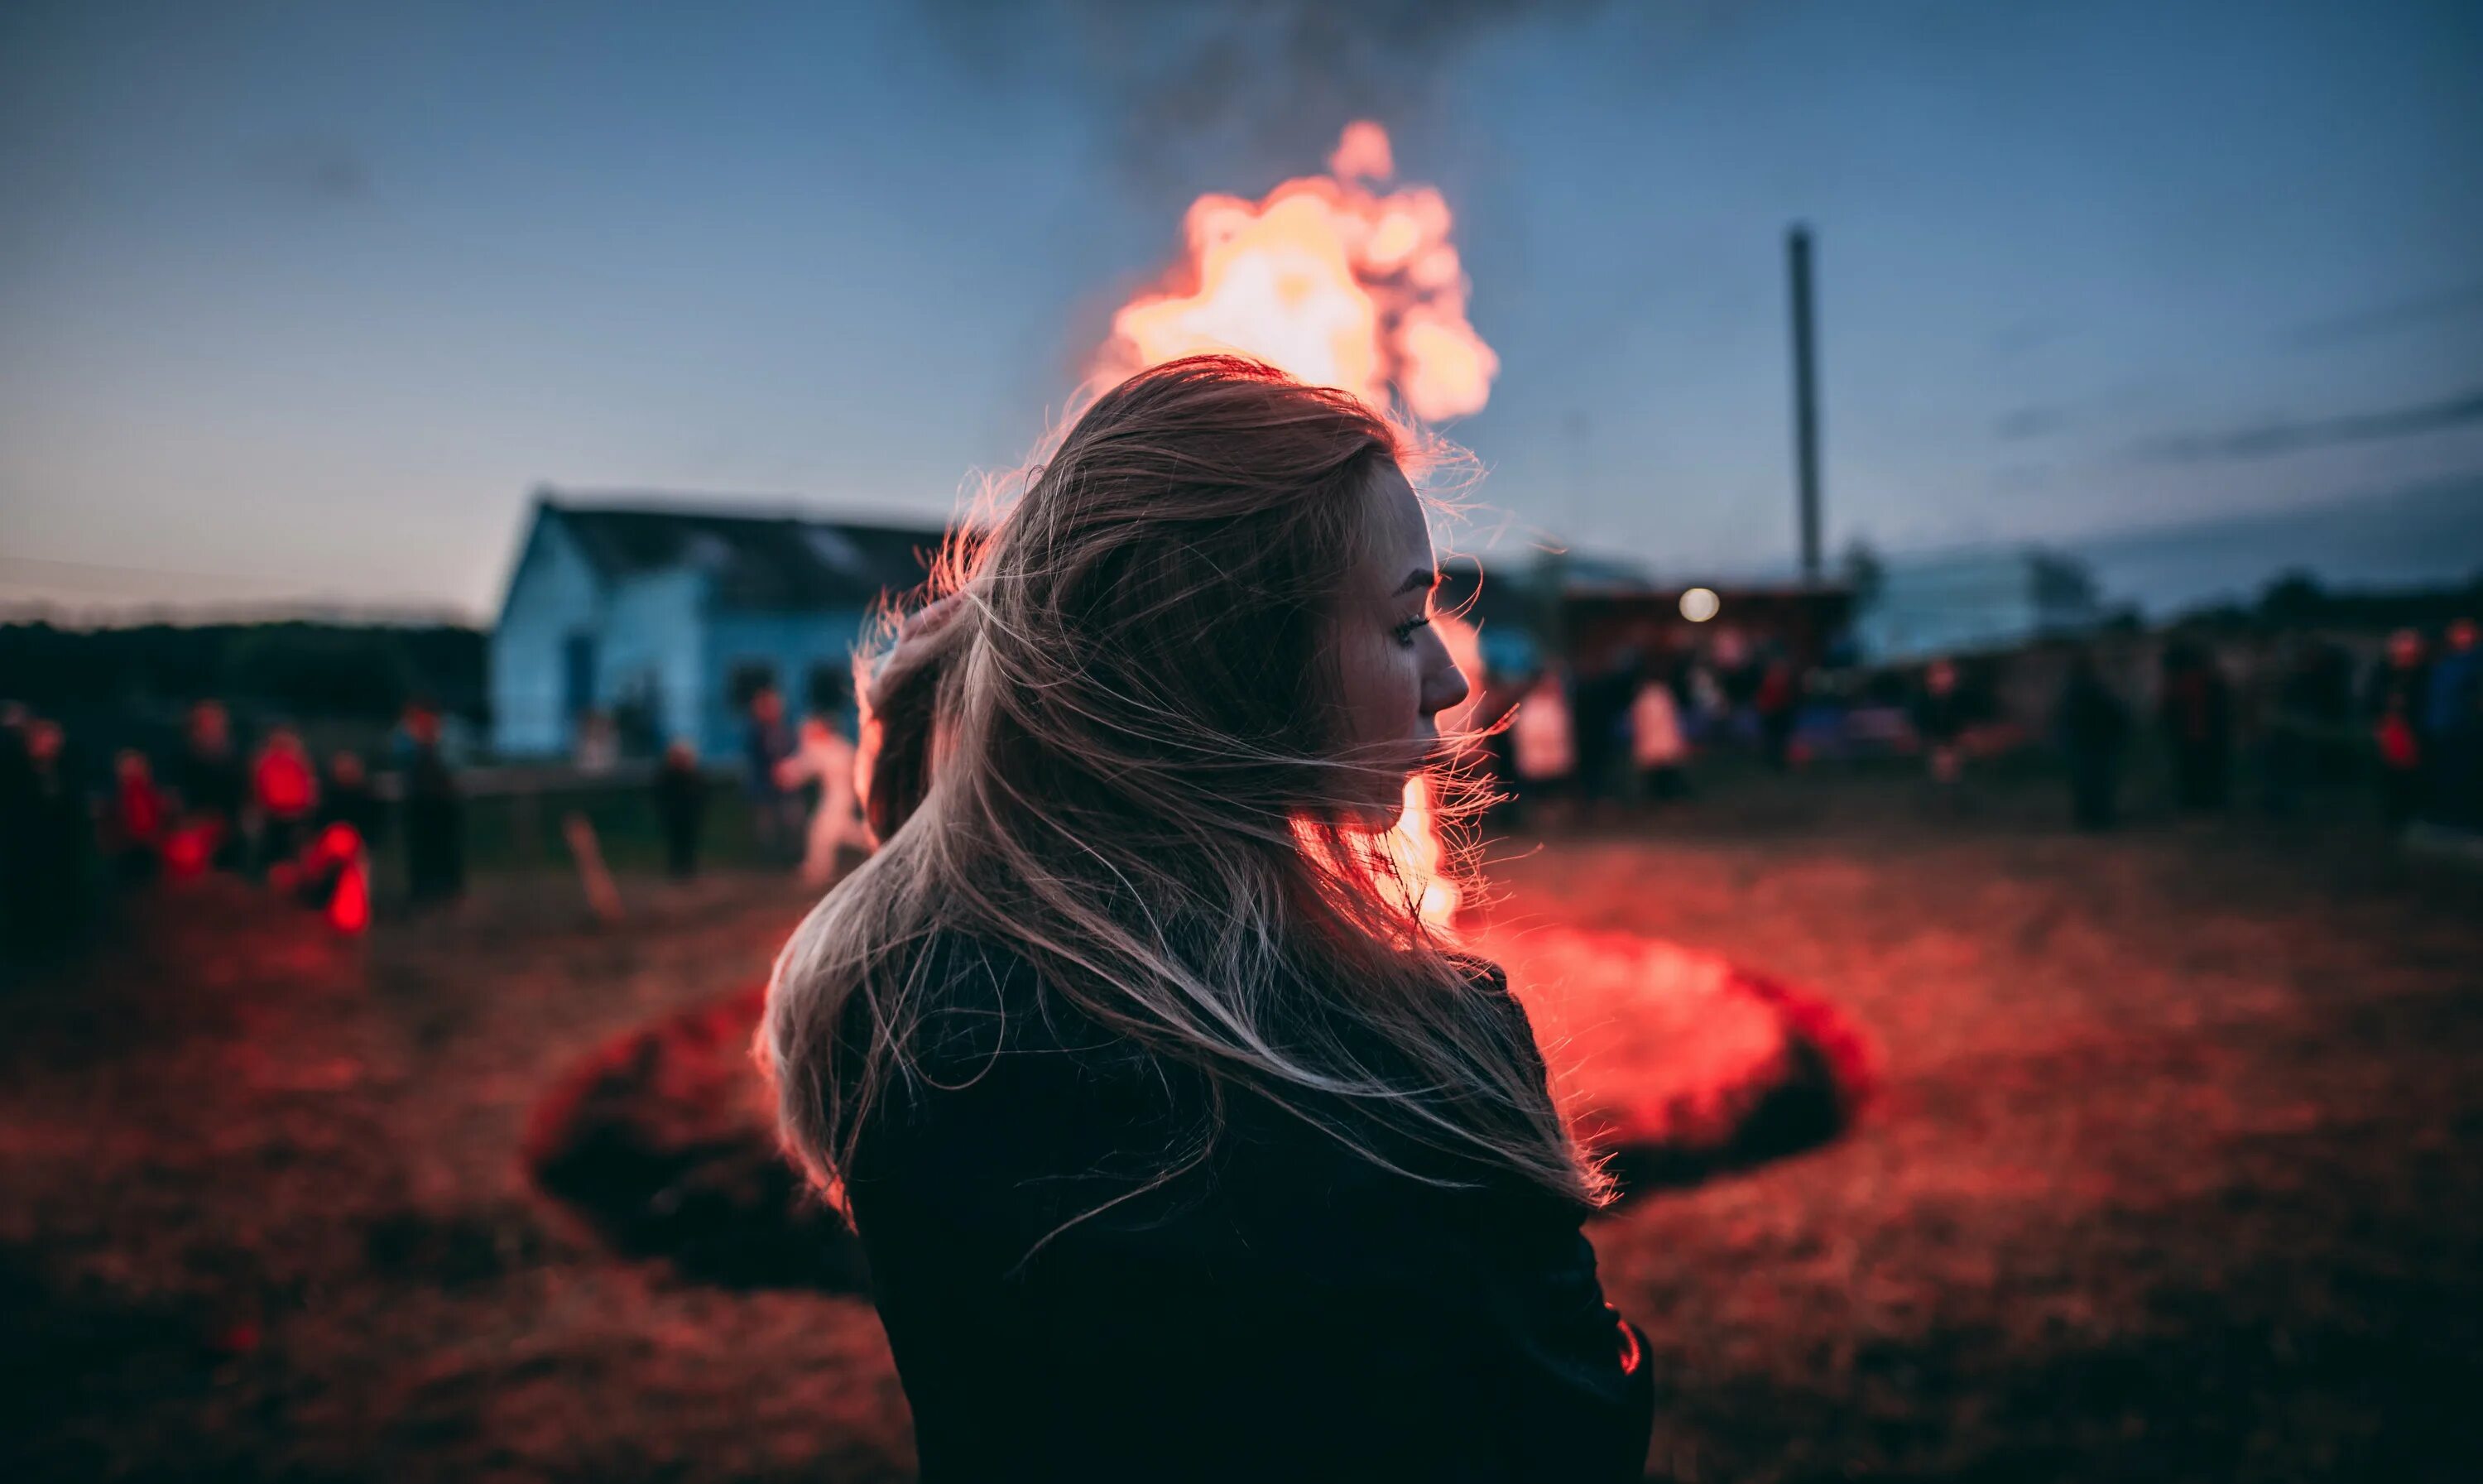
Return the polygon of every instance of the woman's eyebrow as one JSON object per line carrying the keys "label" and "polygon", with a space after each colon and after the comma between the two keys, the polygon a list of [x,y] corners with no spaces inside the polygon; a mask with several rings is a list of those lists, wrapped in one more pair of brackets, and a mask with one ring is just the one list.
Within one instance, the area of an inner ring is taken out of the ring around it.
{"label": "woman's eyebrow", "polygon": [[1438,584],[1438,575],[1435,570],[1416,570],[1410,573],[1391,596],[1395,596],[1430,589]]}

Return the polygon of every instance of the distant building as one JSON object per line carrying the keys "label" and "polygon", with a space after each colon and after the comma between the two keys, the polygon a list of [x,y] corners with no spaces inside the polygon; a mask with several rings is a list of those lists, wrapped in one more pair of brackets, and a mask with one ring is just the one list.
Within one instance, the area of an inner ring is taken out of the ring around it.
{"label": "distant building", "polygon": [[1874,662],[1903,661],[1937,655],[2015,648],[2036,640],[2089,632],[2105,617],[2086,566],[2069,557],[2036,549],[1885,557],[1856,607],[1853,632],[1861,657]]}
{"label": "distant building", "polygon": [[[1600,667],[1621,657],[1655,658],[1724,643],[1766,646],[1808,665],[1822,661],[1846,626],[1854,596],[1846,584],[1658,581],[1643,566],[1624,559],[1562,553],[1551,559],[1484,564],[1472,557],[1455,556],[1442,562],[1437,605],[1477,624],[1483,661],[1494,674],[1528,675],[1555,657],[1573,666]],[[1695,586],[1707,596],[1705,618],[1693,618],[1684,595]]]}
{"label": "distant building", "polygon": [[724,514],[690,508],[577,504],[540,490],[491,643],[492,742],[495,753],[514,757],[570,755],[580,718],[594,711],[611,717],[631,752],[687,736],[708,758],[728,757],[740,746],[742,703],[761,681],[777,686],[792,715],[841,710],[850,703],[850,655],[875,600],[920,584],[945,533],[932,526],[895,526],[798,517]]}

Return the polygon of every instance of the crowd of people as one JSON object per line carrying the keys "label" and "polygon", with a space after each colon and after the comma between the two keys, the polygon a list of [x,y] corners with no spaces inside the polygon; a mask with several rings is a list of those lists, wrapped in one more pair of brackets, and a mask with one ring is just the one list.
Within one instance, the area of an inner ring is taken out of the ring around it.
{"label": "crowd of people", "polygon": [[1912,669],[1831,676],[1801,666],[1783,649],[1763,645],[1690,652],[1652,662],[1628,652],[1584,671],[1558,664],[1488,680],[1470,724],[1487,729],[1505,715],[1484,760],[1518,819],[1539,805],[1612,814],[1624,801],[1658,808],[1691,794],[1695,759],[1737,750],[1781,771],[1828,751],[1902,753],[1918,756],[1931,799],[1951,811],[1971,808],[1981,759],[2047,737],[2065,767],[2070,820],[2082,830],[2109,830],[2119,821],[2128,760],[2151,720],[2174,811],[2208,815],[2232,806],[2238,768],[2253,765],[2268,813],[2290,813],[2310,783],[2376,777],[2378,813],[2391,832],[2421,821],[2468,832],[2483,831],[2483,660],[2473,621],[2457,620],[2434,635],[2400,629],[2362,676],[2348,648],[2311,635],[2289,636],[2257,667],[2223,654],[2203,636],[2176,632],[2156,647],[2150,678],[2114,677],[2094,648],[2069,649],[2037,716],[2009,716],[1989,677],[1939,657]]}
{"label": "crowd of people", "polygon": [[298,729],[280,723],[265,728],[251,748],[242,746],[226,704],[209,697],[188,706],[176,745],[158,751],[130,745],[113,749],[108,772],[83,755],[63,723],[13,702],[0,707],[0,934],[13,957],[40,956],[78,941],[105,906],[106,889],[134,890],[159,879],[229,872],[331,911],[344,926],[367,921],[369,852],[383,847],[393,826],[402,834],[410,898],[418,905],[454,899],[463,889],[463,831],[458,782],[443,752],[439,712],[423,701],[407,705],[394,744],[395,800],[384,799],[368,758],[348,749],[315,760]]}
{"label": "crowd of people", "polygon": [[[225,704],[205,698],[189,706],[176,746],[84,756],[61,722],[13,703],[0,706],[0,933],[18,955],[75,940],[93,920],[104,889],[217,871],[245,876],[316,902],[331,901],[355,862],[384,848],[402,852],[407,899],[416,910],[459,897],[466,878],[464,801],[436,708],[418,700],[406,707],[383,758],[341,748],[316,758],[296,727],[270,724],[244,749]],[[2237,761],[2252,756],[2267,811],[2289,813],[2311,784],[2365,774],[2376,779],[2377,813],[2392,832],[2419,823],[2483,833],[2483,652],[2474,622],[2460,619],[2433,634],[2400,629],[2362,675],[2346,648],[2309,635],[2289,636],[2240,671],[2201,639],[2176,634],[2159,646],[2149,702],[2127,696],[2092,650],[2071,652],[2050,707],[2049,733],[2067,773],[2069,818],[2083,830],[2107,830],[2118,822],[2126,760],[2151,713],[2176,810],[2205,815],[2231,806]],[[1612,815],[1626,805],[1661,808],[1694,794],[1697,758],[1738,749],[1775,770],[1797,766],[1833,735],[1917,755],[1933,797],[1965,808],[1969,776],[1998,733],[2024,737],[2001,718],[1989,688],[1945,658],[1835,695],[1780,646],[1735,643],[1656,657],[1621,651],[1581,670],[1558,662],[1516,674],[1486,674],[1465,725],[1487,733],[1482,761],[1518,822],[1536,810]],[[790,722],[781,694],[762,685],[746,701],[741,789],[759,852],[822,888],[870,843],[858,802],[856,743],[824,714]],[[655,766],[651,796],[669,873],[696,874],[710,807],[709,778],[693,743],[674,740]]]}

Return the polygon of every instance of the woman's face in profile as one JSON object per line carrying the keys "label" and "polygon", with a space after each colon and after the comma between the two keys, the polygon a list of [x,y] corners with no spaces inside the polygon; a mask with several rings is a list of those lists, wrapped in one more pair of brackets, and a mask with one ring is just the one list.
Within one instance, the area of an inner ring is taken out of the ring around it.
{"label": "woman's face in profile", "polygon": [[1353,808],[1375,831],[1392,827],[1402,812],[1404,782],[1438,746],[1437,714],[1465,701],[1469,687],[1429,621],[1432,592],[1437,580],[1435,559],[1423,506],[1403,474],[1392,464],[1375,477],[1368,495],[1376,538],[1372,554],[1349,574],[1338,610],[1337,654],[1342,684],[1343,759],[1358,766],[1348,776]]}

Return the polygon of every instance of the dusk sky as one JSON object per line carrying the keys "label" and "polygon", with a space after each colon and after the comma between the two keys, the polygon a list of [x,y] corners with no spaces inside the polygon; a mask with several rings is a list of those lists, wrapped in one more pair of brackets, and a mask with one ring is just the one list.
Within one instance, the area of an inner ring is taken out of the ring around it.
{"label": "dusk sky", "polygon": [[1189,198],[1317,172],[1346,120],[1373,117],[1395,135],[1399,175],[1444,191],[1472,282],[1471,320],[1503,361],[1488,409],[1451,429],[1491,471],[1477,492],[1518,542],[1546,536],[1680,574],[1782,566],[1793,550],[1782,232],[1802,219],[1819,234],[1828,539],[1903,549],[2058,539],[2437,488],[2483,504],[2483,8],[2470,3],[1698,3],[1344,5],[1270,0],[1165,14],[1139,0],[868,7],[14,3],[0,11],[0,601],[233,603],[319,598],[491,614],[536,485],[936,518],[975,470],[1014,464],[1074,386],[1115,304],[1162,271]]}

